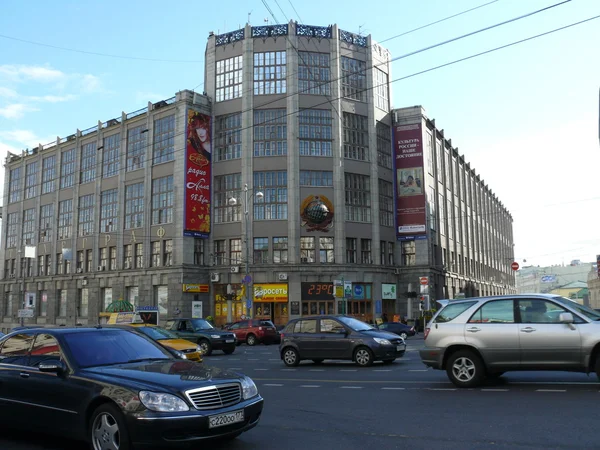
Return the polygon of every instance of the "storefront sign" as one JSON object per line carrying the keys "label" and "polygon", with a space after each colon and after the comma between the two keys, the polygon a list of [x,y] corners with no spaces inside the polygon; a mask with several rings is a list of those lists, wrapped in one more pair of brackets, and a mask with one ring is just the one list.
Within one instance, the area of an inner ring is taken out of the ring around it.
{"label": "storefront sign", "polygon": [[203,302],[201,301],[192,301],[192,318],[202,318],[203,316],[202,312],[203,310]]}
{"label": "storefront sign", "polygon": [[208,239],[211,225],[211,164],[212,154],[211,121],[210,116],[191,110],[187,110],[187,133],[185,157],[185,180],[184,197],[185,201],[184,214],[184,236],[190,236]]}
{"label": "storefront sign", "polygon": [[194,293],[208,293],[209,291],[209,285],[207,284],[184,284],[182,285],[183,289],[183,292]]}
{"label": "storefront sign", "polygon": [[396,284],[391,284],[383,283],[382,286],[382,299],[389,299],[394,300],[397,298],[396,293]]}
{"label": "storefront sign", "polygon": [[283,283],[267,283],[265,284],[254,284],[254,302],[288,302],[288,285]]}
{"label": "storefront sign", "polygon": [[319,282],[315,283],[305,282],[301,282],[301,298],[303,301],[310,300],[334,300],[334,287],[333,283],[329,282]]}
{"label": "storefront sign", "polygon": [[348,299],[352,298],[352,282],[350,281],[344,281],[344,296],[347,300]]}

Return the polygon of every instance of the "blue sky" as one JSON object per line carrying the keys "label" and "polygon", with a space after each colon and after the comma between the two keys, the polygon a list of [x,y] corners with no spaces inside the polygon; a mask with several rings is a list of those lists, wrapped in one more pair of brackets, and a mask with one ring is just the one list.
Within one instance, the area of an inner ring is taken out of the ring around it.
{"label": "blue sky", "polygon": [[[393,107],[421,105],[482,177],[514,216],[515,256],[520,265],[569,263],[572,259],[593,260],[600,251],[600,238],[595,225],[600,222],[600,196],[597,192],[596,172],[600,164],[598,133],[598,94],[600,86],[600,19],[444,68],[393,83]],[[89,2],[58,0],[52,2],[4,0],[0,6],[0,35],[89,52],[126,56],[119,58],[65,51],[0,37],[0,154],[43,144],[106,120],[144,107],[147,102],[171,97],[178,89],[202,89],[204,52],[209,31],[220,33],[237,29],[250,19],[252,26],[275,22],[260,0],[222,0],[207,7],[205,2],[146,0]],[[332,1],[266,0],[279,23],[293,19],[312,26],[336,23],[344,30],[371,34],[377,42],[491,1],[492,0],[442,0]],[[595,16],[600,14],[598,0],[572,0],[547,11],[392,63],[392,75],[395,79]],[[463,15],[383,43],[396,57],[560,2],[538,0],[500,0]]]}

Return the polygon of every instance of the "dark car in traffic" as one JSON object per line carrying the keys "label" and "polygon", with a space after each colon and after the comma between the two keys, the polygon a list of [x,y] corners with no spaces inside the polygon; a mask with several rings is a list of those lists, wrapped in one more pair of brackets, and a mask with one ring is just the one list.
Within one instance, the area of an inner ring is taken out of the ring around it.
{"label": "dark car in traffic", "polygon": [[415,327],[399,322],[386,322],[376,326],[380,330],[390,332],[395,334],[399,336],[404,339],[410,336],[414,336],[416,333]]}
{"label": "dark car in traffic", "polygon": [[352,317],[341,315],[325,315],[321,316],[309,316],[291,320],[281,333],[280,357],[287,366],[296,366],[303,360],[311,360],[317,364],[327,359],[352,360],[360,366],[370,366],[375,361],[382,361],[387,364],[392,363],[395,359],[403,356],[406,350],[406,345],[403,339],[394,334],[379,330],[368,324]]}
{"label": "dark car in traffic", "polygon": [[226,354],[232,354],[235,350],[237,342],[237,338],[233,332],[226,330],[217,329],[211,323],[204,319],[198,318],[175,318],[167,320],[165,328],[174,333],[181,338],[198,344],[203,355],[207,356],[211,355],[214,350],[221,350]]}
{"label": "dark car in traffic", "polygon": [[43,431],[89,442],[94,450],[127,450],[133,445],[151,445],[164,448],[195,443],[210,438],[233,438],[257,425],[263,408],[263,401],[253,381],[245,375],[205,366],[199,363],[174,358],[166,349],[140,333],[118,328],[78,328],[29,329],[15,332],[0,339],[0,423],[22,429]]}

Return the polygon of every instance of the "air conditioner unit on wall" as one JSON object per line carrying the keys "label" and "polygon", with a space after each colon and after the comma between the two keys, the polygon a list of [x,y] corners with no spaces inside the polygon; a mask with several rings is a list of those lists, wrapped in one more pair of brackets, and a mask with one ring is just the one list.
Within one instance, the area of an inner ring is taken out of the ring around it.
{"label": "air conditioner unit on wall", "polygon": [[103,265],[99,266],[98,265],[97,271],[103,271],[105,270],[105,266],[101,266]]}
{"label": "air conditioner unit on wall", "polygon": [[231,266],[230,269],[231,273],[239,273],[240,269],[239,266]]}
{"label": "air conditioner unit on wall", "polygon": [[308,263],[308,258],[306,257],[302,257],[301,260],[302,263]]}
{"label": "air conditioner unit on wall", "polygon": [[83,273],[83,269],[82,268],[78,268],[76,271],[76,273]]}
{"label": "air conditioner unit on wall", "polygon": [[220,273],[211,273],[211,282],[219,282],[220,277],[219,274]]}
{"label": "air conditioner unit on wall", "polygon": [[288,279],[288,274],[286,273],[279,273],[278,276],[278,280],[281,281],[287,281]]}

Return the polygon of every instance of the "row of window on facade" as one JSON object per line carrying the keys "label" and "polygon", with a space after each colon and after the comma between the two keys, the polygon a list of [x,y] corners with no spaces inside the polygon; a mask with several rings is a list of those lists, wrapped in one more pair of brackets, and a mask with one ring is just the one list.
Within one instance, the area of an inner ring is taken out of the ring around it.
{"label": "row of window on facade", "polygon": [[[86,288],[83,288],[72,291],[77,294],[76,303],[76,308],[70,312],[68,308],[68,302],[74,300],[68,298],[68,290],[64,289],[57,289],[55,302],[50,300],[48,291],[42,290],[36,292],[35,316],[44,317],[51,315],[60,318],[65,318],[69,316],[74,316],[78,318],[88,319],[90,302],[94,300],[90,298],[90,289]],[[153,304],[158,307],[160,315],[166,315],[168,303],[168,287],[164,285],[153,286]],[[14,307],[20,307],[19,298],[19,294],[11,292],[5,292],[4,296],[3,315],[7,317],[12,317],[15,313]],[[106,312],[111,304],[116,300],[113,296],[113,288],[100,288],[100,299],[99,312]],[[139,286],[129,286],[125,288],[126,294],[125,299],[135,307],[140,304],[139,297]],[[50,311],[50,306],[55,308],[53,313]]]}
{"label": "row of window on facade", "polygon": [[[286,109],[262,109],[253,111],[253,157],[286,156],[288,152],[287,130],[288,116]],[[303,109],[298,112],[298,143],[300,156],[333,157],[332,111],[327,109]],[[221,161],[241,158],[242,152],[242,112],[216,117],[214,147],[214,161]],[[343,111],[342,116],[344,158],[362,161],[370,161],[369,137],[370,131],[368,117]],[[392,156],[391,127],[381,122],[376,122],[377,146],[377,161],[380,166],[391,169],[393,160]]]}
{"label": "row of window on facade", "polygon": [[[38,178],[41,165],[41,194],[53,193],[57,188],[62,189],[70,188],[78,183],[83,184],[93,182],[100,176],[107,178],[118,175],[120,171],[121,155],[121,137],[120,132],[103,138],[102,146],[98,146],[96,141],[83,144],[80,149],[80,165],[76,168],[76,149],[72,148],[64,151],[59,155],[49,155],[40,161],[36,160],[26,164],[23,178],[23,167],[16,167],[10,170],[9,193],[9,203],[19,202],[22,198],[21,193],[24,192],[24,199],[35,198],[39,193],[40,184]],[[166,117],[154,120],[152,152],[152,161],[154,165],[174,160],[175,122],[175,114]],[[148,146],[146,140],[147,129],[143,126],[138,126],[127,130],[126,157],[126,172],[144,168]],[[57,169],[58,158],[60,158],[60,175]],[[101,166],[101,174],[96,173]],[[79,172],[79,181],[75,178]]]}
{"label": "row of window on facade", "polygon": [[[298,66],[291,75],[296,75],[298,83],[298,94],[304,94],[330,96],[332,92],[331,84],[339,80],[331,79],[331,57],[329,53],[306,52],[298,52]],[[286,51],[254,52],[254,60],[252,92],[257,95],[287,94],[287,62]],[[243,56],[237,56],[217,61],[215,77],[216,85],[216,101],[220,102],[243,97]],[[363,102],[367,102],[367,62],[341,55],[340,60],[341,77],[340,81],[342,98]],[[379,68],[373,67],[373,88],[375,100],[375,106],[384,111],[389,111],[389,76]]]}
{"label": "row of window on facade", "polygon": [[[288,264],[288,237],[272,237],[270,249],[268,237],[255,237],[253,240],[252,255],[249,263],[256,264]],[[300,238],[300,259],[302,263],[335,263],[335,256],[334,237],[321,237],[305,236]],[[214,250],[212,263],[216,265],[234,265],[243,263],[242,244],[242,239],[238,238],[214,240]],[[371,239],[346,238],[346,249],[345,264],[374,264],[376,260],[373,252]],[[380,241],[379,265],[395,266],[394,255],[394,242]],[[416,261],[416,250],[414,241],[402,242],[402,256],[404,265],[414,265]]]}

